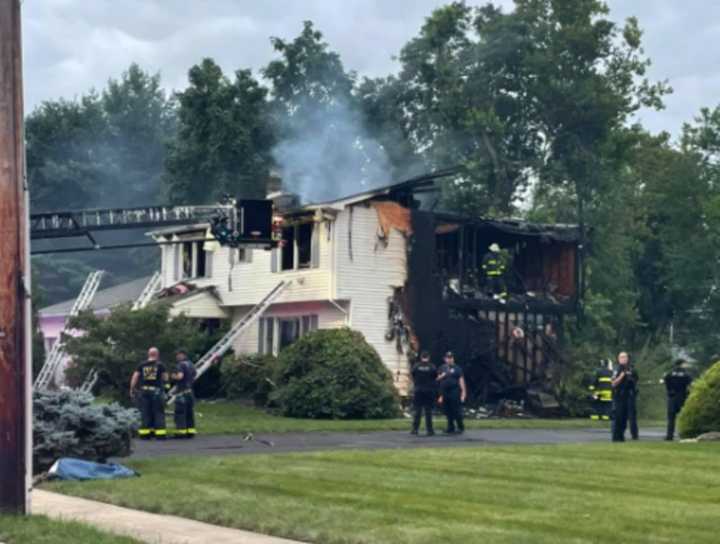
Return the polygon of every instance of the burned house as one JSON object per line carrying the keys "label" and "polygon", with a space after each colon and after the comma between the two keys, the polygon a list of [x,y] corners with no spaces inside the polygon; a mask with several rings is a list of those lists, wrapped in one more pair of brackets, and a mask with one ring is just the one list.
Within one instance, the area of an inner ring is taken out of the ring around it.
{"label": "burned house", "polygon": [[[561,361],[559,346],[563,317],[575,312],[578,302],[578,233],[575,227],[461,217],[427,210],[423,202],[432,182],[406,182],[327,202],[303,205],[287,195],[274,195],[282,221],[282,243],[271,251],[249,248],[238,250],[205,241],[208,225],[200,224],[150,233],[158,242],[179,242],[162,246],[162,287],[168,288],[180,282],[198,287],[173,301],[176,310],[198,318],[240,320],[282,280],[290,284],[255,323],[234,342],[236,353],[276,353],[311,330],[349,326],[363,333],[390,371],[401,394],[409,391],[409,362],[421,348],[430,350],[437,361],[450,348],[465,368],[473,395],[481,400],[491,400],[516,388],[547,384]],[[510,257],[506,280],[508,288],[507,300],[498,301],[489,294],[481,265],[489,245],[498,243]]]}

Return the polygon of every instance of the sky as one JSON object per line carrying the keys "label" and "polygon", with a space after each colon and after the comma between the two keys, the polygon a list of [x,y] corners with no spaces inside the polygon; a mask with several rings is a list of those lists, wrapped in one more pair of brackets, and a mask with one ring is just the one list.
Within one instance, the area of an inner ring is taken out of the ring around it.
{"label": "sky", "polygon": [[[382,76],[397,70],[398,64],[393,58],[407,41],[417,34],[424,20],[434,8],[448,2],[439,0],[23,0],[24,66],[26,111],[30,111],[44,100],[78,97],[92,88],[102,89],[110,77],[117,77],[133,62],[152,72],[160,71],[167,91],[185,88],[188,68],[205,57],[213,57],[228,74],[239,68],[251,68],[256,72],[273,57],[270,36],[292,39],[300,32],[303,20],[312,20],[324,34],[331,47],[340,53],[346,68],[365,76]],[[665,130],[677,135],[683,122],[690,121],[703,106],[713,107],[720,103],[720,65],[716,45],[720,39],[720,2],[712,0],[608,0],[612,18],[621,21],[632,15],[637,16],[645,32],[644,45],[647,55],[654,61],[648,75],[655,80],[668,80],[675,92],[665,100],[667,108],[660,112],[642,111],[639,120],[652,131]],[[510,8],[512,0],[495,0],[495,4]],[[472,5],[486,3],[467,0]]]}

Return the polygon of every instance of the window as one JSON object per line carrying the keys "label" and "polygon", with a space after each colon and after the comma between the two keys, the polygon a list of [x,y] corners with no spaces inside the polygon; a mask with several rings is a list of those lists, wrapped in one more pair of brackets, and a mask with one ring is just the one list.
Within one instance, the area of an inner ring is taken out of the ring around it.
{"label": "window", "polygon": [[212,267],[212,252],[206,251],[204,247],[204,242],[200,241],[188,241],[177,245],[175,251],[174,276],[176,282],[185,279],[208,277],[211,273]]}
{"label": "window", "polygon": [[282,229],[282,241],[281,266],[281,270],[291,270],[295,269],[295,227],[289,227]]}
{"label": "window", "polygon": [[317,315],[304,315],[306,316],[274,318],[262,318],[259,322],[258,345],[258,352],[261,354],[272,354],[276,355],[279,351],[292,344],[299,338],[307,333],[318,329],[319,320]]}
{"label": "window", "polygon": [[297,226],[297,241],[298,263],[298,268],[310,268],[312,264],[312,255],[313,223],[305,223]]}
{"label": "window", "polygon": [[318,239],[314,222],[307,222],[296,225],[288,226],[282,229],[282,244],[279,249],[273,250],[272,267],[272,272],[304,269],[319,267]]}

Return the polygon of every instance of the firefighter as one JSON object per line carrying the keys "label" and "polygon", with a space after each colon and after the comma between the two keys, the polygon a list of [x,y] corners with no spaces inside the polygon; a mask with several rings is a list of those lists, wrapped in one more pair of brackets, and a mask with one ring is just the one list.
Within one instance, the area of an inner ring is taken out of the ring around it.
{"label": "firefighter", "polygon": [[413,401],[414,414],[413,423],[411,434],[418,435],[420,421],[424,411],[425,416],[425,428],[428,436],[434,436],[432,413],[436,395],[436,389],[437,369],[430,359],[430,355],[427,351],[423,351],[420,356],[420,360],[414,364],[411,370],[414,388]]}
{"label": "firefighter", "polygon": [[486,286],[493,299],[498,301],[504,305],[507,301],[508,294],[506,280],[506,275],[509,265],[509,256],[508,252],[500,247],[496,242],[489,246],[489,252],[484,255],[482,266],[486,279]]}
{"label": "firefighter", "polygon": [[684,366],[685,360],[679,359],[674,362],[673,369],[664,376],[663,381],[665,385],[667,393],[667,427],[666,440],[671,442],[674,438],[675,430],[675,422],[677,415],[682,408],[687,397],[689,387],[692,381],[690,374],[685,370]]}
{"label": "firefighter", "polygon": [[463,409],[462,405],[466,399],[466,385],[462,368],[455,363],[454,353],[448,351],[445,355],[443,364],[438,371],[438,375],[437,380],[440,386],[440,401],[443,405],[447,419],[447,427],[445,431],[446,434],[452,434],[456,433],[461,434],[464,432]]}
{"label": "firefighter", "polygon": [[149,439],[153,437],[164,440],[167,436],[164,407],[164,387],[168,380],[168,375],[165,368],[159,357],[159,350],[155,347],[151,347],[148,351],[147,360],[139,365],[132,375],[130,387],[130,395],[134,398],[139,389],[138,405],[141,412],[142,424],[138,432],[140,439]]}
{"label": "firefighter", "polygon": [[588,388],[591,392],[593,403],[591,419],[596,420],[603,420],[607,421],[611,419],[612,409],[612,377],[613,373],[611,369],[612,363],[610,362],[601,361],[594,374],[593,382]]}
{"label": "firefighter", "polygon": [[175,407],[174,411],[175,435],[178,438],[194,438],[196,432],[194,413],[194,405],[193,384],[197,373],[192,363],[183,349],[176,352],[176,359],[177,365],[174,372],[170,376],[174,384],[175,390]]}
{"label": "firefighter", "polygon": [[612,427],[612,439],[615,443],[624,441],[625,432],[629,422],[632,439],[636,441],[639,437],[637,422],[636,400],[638,391],[637,385],[638,381],[638,374],[631,366],[628,352],[621,352],[617,357],[618,366],[613,373],[612,382],[612,392],[614,419]]}

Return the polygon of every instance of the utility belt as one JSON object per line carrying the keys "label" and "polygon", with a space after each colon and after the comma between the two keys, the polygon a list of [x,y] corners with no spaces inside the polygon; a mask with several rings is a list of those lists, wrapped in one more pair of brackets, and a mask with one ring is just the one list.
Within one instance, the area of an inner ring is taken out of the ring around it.
{"label": "utility belt", "polygon": [[162,391],[162,386],[154,386],[144,385],[139,388],[143,391]]}

